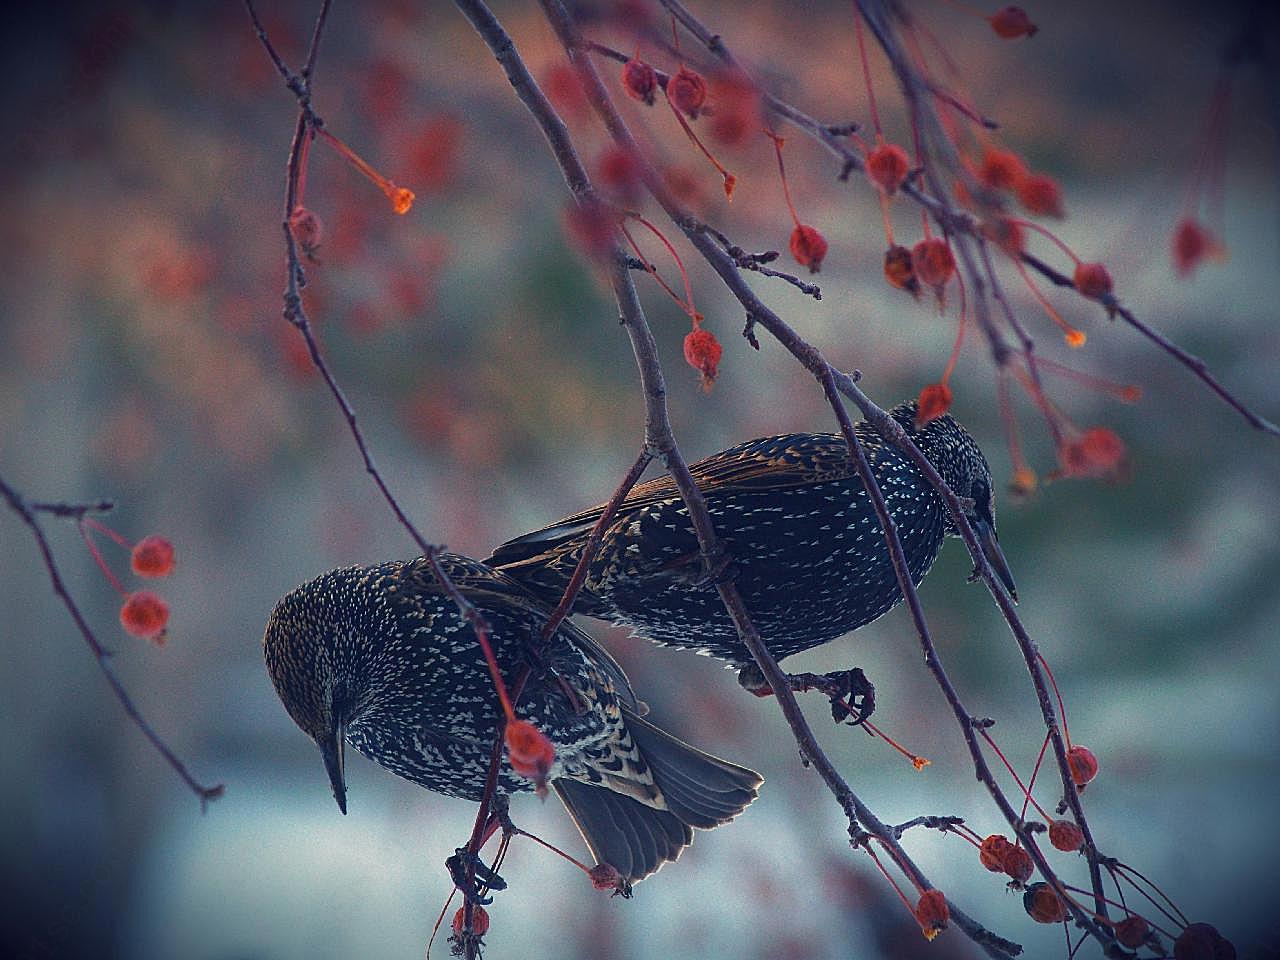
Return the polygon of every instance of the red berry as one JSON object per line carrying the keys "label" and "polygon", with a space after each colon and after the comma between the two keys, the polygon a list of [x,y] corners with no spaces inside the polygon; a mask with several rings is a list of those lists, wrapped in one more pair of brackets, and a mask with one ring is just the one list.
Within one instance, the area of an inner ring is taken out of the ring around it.
{"label": "red berry", "polygon": [[1012,191],[1027,175],[1027,169],[1021,158],[1012,151],[993,149],[988,149],[984,154],[977,176],[982,183],[995,190]]}
{"label": "red berry", "polygon": [[811,273],[817,273],[828,251],[828,244],[824,237],[815,227],[805,224],[798,224],[793,229],[790,239],[790,250],[795,260],[802,266],[808,267]]}
{"label": "red berry", "polygon": [[[489,928],[489,918],[487,913],[481,905],[472,905],[472,931],[475,936],[481,937],[485,935]],[[463,935],[465,928],[465,907],[461,907],[455,912],[451,926],[455,935]]]}
{"label": "red berry", "polygon": [[1083,787],[1094,779],[1099,771],[1099,763],[1093,752],[1086,747],[1076,745],[1071,747],[1067,754],[1067,762],[1073,780],[1078,787]]}
{"label": "red berry", "polygon": [[120,611],[120,621],[125,630],[131,635],[152,641],[158,645],[164,644],[166,628],[169,616],[169,605],[155,593],[147,590],[142,590],[128,595]]}
{"label": "red berry", "polygon": [[952,403],[952,391],[945,383],[935,383],[923,388],[919,397],[916,421],[917,429],[944,415],[949,409]]}
{"label": "red berry", "polygon": [[507,724],[504,737],[507,746],[508,760],[513,770],[526,778],[539,782],[545,781],[556,758],[555,748],[551,741],[529,721],[515,720]]}
{"label": "red berry", "polygon": [[651,106],[654,102],[655,92],[657,85],[657,76],[652,66],[636,57],[627,61],[623,66],[621,76],[624,89],[632,98]]}
{"label": "red berry", "polygon": [[1066,852],[1071,852],[1080,850],[1084,843],[1084,836],[1080,827],[1068,820],[1056,820],[1049,825],[1048,835],[1051,843],[1056,849]]}
{"label": "red berry", "polygon": [[155,578],[166,577],[172,573],[175,563],[174,549],[170,541],[157,535],[151,535],[144,538],[133,547],[131,554],[131,566],[134,573],[142,577]]}
{"label": "red berry", "polygon": [[892,197],[905,181],[910,170],[908,154],[902,147],[891,143],[883,143],[868,153],[866,159],[866,173],[873,185]]}
{"label": "red berry", "polygon": [[1114,932],[1117,940],[1125,947],[1136,950],[1147,940],[1150,934],[1150,927],[1146,920],[1139,916],[1134,915],[1126,918],[1115,925]]}
{"label": "red berry", "polygon": [[980,861],[987,870],[998,873],[1004,872],[1004,860],[1007,850],[1012,849],[1012,845],[1003,835],[990,835],[983,840],[979,847]]}
{"label": "red berry", "polygon": [[886,250],[884,261],[884,274],[889,283],[895,287],[906,291],[914,296],[918,296],[920,287],[915,274],[912,253],[906,247],[894,244]]}
{"label": "red berry", "polygon": [[1015,188],[1019,201],[1025,210],[1033,215],[1060,218],[1065,215],[1061,188],[1053,178],[1043,174],[1032,174],[1020,179]]}
{"label": "red berry", "polygon": [[941,238],[929,238],[918,242],[912,250],[912,261],[915,274],[919,281],[939,291],[944,287],[955,274],[956,264],[953,254],[946,240]]}
{"label": "red berry", "polygon": [[1174,943],[1174,960],[1235,960],[1237,955],[1234,945],[1220,935],[1214,926],[1206,923],[1192,923],[1184,929]]}
{"label": "red berry", "polygon": [[1076,266],[1074,273],[1073,281],[1077,290],[1081,295],[1094,299],[1098,299],[1112,292],[1113,284],[1109,273],[1103,263],[1081,263]]}
{"label": "red berry", "polygon": [[668,97],[677,108],[692,119],[696,119],[706,102],[707,88],[704,77],[682,65],[679,71],[668,80],[667,91]]}
{"label": "red berry", "polygon": [[1005,851],[1002,864],[1003,871],[1018,883],[1024,883],[1034,874],[1034,863],[1029,853],[1023,847],[1010,845]]}
{"label": "red berry", "polygon": [[1025,36],[1030,37],[1035,35],[1038,29],[1023,9],[1017,6],[1010,5],[1000,10],[988,17],[994,32],[1003,39],[1014,39]]}
{"label": "red berry", "polygon": [[622,882],[622,877],[619,871],[610,863],[600,863],[589,870],[588,874],[595,889],[602,890],[608,889],[617,890]]}
{"label": "red berry", "polygon": [[944,894],[936,888],[925,891],[919,899],[914,912],[918,922],[926,939],[931,941],[946,927],[949,920],[949,908]]}
{"label": "red berry", "polygon": [[589,114],[591,108],[576,68],[565,62],[559,62],[550,67],[542,77],[542,84],[548,96],[561,112],[575,118],[582,118]]}
{"label": "red berry", "polygon": [[603,260],[609,257],[615,249],[617,234],[618,214],[611,206],[602,202],[596,201],[569,208],[565,215],[565,223],[570,239],[592,260]]}
{"label": "red berry", "polygon": [[1023,899],[1024,909],[1031,918],[1039,923],[1048,924],[1060,922],[1068,917],[1068,912],[1064,903],[1046,882],[1037,882],[1027,887]]}
{"label": "red berry", "polygon": [[718,366],[722,353],[722,347],[712,333],[699,327],[691,331],[684,339],[683,348],[686,361],[700,373],[704,389],[709,390],[718,373]]}

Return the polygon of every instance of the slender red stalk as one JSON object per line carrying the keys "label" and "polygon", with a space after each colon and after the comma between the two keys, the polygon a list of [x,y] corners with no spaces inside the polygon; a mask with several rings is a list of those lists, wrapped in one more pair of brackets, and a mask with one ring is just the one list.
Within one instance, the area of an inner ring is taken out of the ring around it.
{"label": "slender red stalk", "polygon": [[111,585],[122,596],[128,596],[128,592],[106,563],[91,535],[87,527],[91,526],[96,529],[109,535],[128,549],[129,545],[114,531],[86,516],[79,519],[77,526],[92,557]]}

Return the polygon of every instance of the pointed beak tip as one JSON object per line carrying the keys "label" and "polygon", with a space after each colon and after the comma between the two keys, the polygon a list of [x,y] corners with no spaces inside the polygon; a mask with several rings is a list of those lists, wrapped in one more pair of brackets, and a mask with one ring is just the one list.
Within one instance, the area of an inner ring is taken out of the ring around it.
{"label": "pointed beak tip", "polygon": [[334,798],[342,814],[347,815],[344,754],[344,733],[340,728],[331,739],[325,739],[319,744],[331,785]]}

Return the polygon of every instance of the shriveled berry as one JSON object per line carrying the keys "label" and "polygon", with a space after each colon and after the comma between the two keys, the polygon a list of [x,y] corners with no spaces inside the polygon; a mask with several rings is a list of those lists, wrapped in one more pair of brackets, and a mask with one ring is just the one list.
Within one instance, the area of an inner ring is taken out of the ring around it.
{"label": "shriveled berry", "polygon": [[601,183],[620,198],[632,203],[639,197],[641,190],[640,165],[634,153],[622,146],[614,145],[601,154],[596,163],[597,176]]}
{"label": "shriveled berry", "polygon": [[949,409],[952,403],[952,391],[946,384],[942,383],[929,384],[921,391],[918,402],[916,421],[917,429],[944,415]]}
{"label": "shriveled berry", "polygon": [[912,261],[916,277],[920,282],[938,290],[945,286],[955,274],[956,263],[949,245],[945,239],[935,237],[922,240],[912,248]]}
{"label": "shriveled berry", "polygon": [[998,873],[1004,872],[1004,860],[1007,850],[1012,849],[1012,845],[1009,840],[1002,835],[990,835],[983,840],[979,847],[980,861],[987,870]]}
{"label": "shriveled berry", "polygon": [[935,888],[924,892],[919,899],[914,912],[917,920],[926,939],[931,941],[946,928],[949,920],[949,908],[944,894],[939,890]]}
{"label": "shriveled berry", "polygon": [[692,119],[696,119],[705,105],[707,94],[707,86],[704,78],[699,74],[682,65],[679,71],[668,80],[667,95],[673,104]]}
{"label": "shriveled berry", "polygon": [[[481,905],[472,905],[472,931],[475,936],[483,937],[488,931],[490,922],[487,912]],[[451,925],[454,935],[462,935],[465,930],[465,907],[461,907],[455,912]]]}
{"label": "shriveled berry", "polygon": [[[1124,463],[1126,450],[1122,440],[1111,430],[1101,427],[1094,427],[1075,438],[1063,441],[1059,448],[1059,459],[1064,475],[1072,477],[1106,477],[1116,474]],[[1088,770],[1089,762],[1093,764],[1092,773],[1083,781],[1076,777],[1077,785],[1087,783],[1096,772],[1097,761],[1086,748],[1079,748],[1087,758],[1072,761],[1072,752],[1067,753],[1069,762],[1082,764],[1082,769]]]}
{"label": "shriveled berry", "polygon": [[1188,277],[1203,263],[1209,260],[1219,261],[1225,258],[1225,248],[1217,238],[1202,224],[1193,218],[1188,217],[1180,221],[1175,229],[1172,240],[1172,252],[1175,269],[1180,276]]}
{"label": "shriveled berry", "polygon": [[1114,931],[1117,940],[1124,946],[1131,949],[1137,949],[1147,940],[1150,934],[1150,926],[1144,918],[1134,915],[1126,918],[1115,924]]}
{"label": "shriveled berry", "polygon": [[134,636],[151,641],[159,646],[164,643],[167,624],[169,617],[169,605],[154,592],[143,590],[128,595],[120,611],[120,621],[126,632]]}
{"label": "shriveled berry", "polygon": [[920,286],[915,274],[912,253],[906,247],[896,244],[889,247],[886,251],[884,261],[884,275],[890,284],[915,296],[919,294]]}
{"label": "shriveled berry", "polygon": [[801,265],[809,268],[810,273],[817,273],[828,251],[828,244],[823,235],[813,226],[806,224],[797,224],[790,235],[790,250],[795,260]]}
{"label": "shriveled berry", "polygon": [[610,889],[617,890],[622,879],[620,872],[610,863],[600,863],[590,869],[588,874],[595,889],[602,890]]}
{"label": "shriveled berry", "polygon": [[1067,908],[1061,899],[1046,882],[1038,882],[1028,886],[1023,897],[1024,909],[1030,917],[1038,923],[1049,924],[1064,921],[1068,915]]}
{"label": "shriveled berry", "polygon": [[699,327],[691,331],[684,339],[683,348],[686,361],[700,373],[704,390],[709,390],[718,373],[718,366],[722,353],[722,346],[711,332]]}
{"label": "shriveled berry", "polygon": [[1099,763],[1093,752],[1086,747],[1074,744],[1067,753],[1068,766],[1073,780],[1078,787],[1083,787],[1094,779],[1099,771]]}
{"label": "shriveled berry", "polygon": [[1084,835],[1080,827],[1070,820],[1056,820],[1049,825],[1048,835],[1051,843],[1056,849],[1066,852],[1072,852],[1080,850],[1084,843]]}
{"label": "shriveled berry", "polygon": [[1199,922],[1188,925],[1180,934],[1174,944],[1174,960],[1235,960],[1237,955],[1234,945],[1226,939],[1210,924]]}
{"label": "shriveled berry", "polygon": [[555,760],[556,755],[555,748],[549,738],[528,721],[514,720],[507,724],[504,736],[507,748],[508,760],[513,770],[526,778],[539,782],[545,781]]}
{"label": "shriveled berry", "polygon": [[157,535],[150,535],[135,544],[131,552],[131,567],[134,573],[142,577],[155,578],[162,578],[171,574],[175,565],[175,555],[172,543],[165,538]]}
{"label": "shriveled berry", "polygon": [[889,196],[895,194],[905,181],[910,170],[908,154],[900,145],[884,142],[869,152],[866,158],[866,173],[872,184]]}
{"label": "shriveled berry", "polygon": [[1020,846],[1011,846],[1005,850],[1002,865],[1003,871],[1018,883],[1024,883],[1034,874],[1034,862],[1026,849]]}
{"label": "shriveled berry", "polygon": [[649,105],[653,105],[657,86],[657,76],[652,66],[635,56],[624,64],[621,73],[622,84],[627,94],[634,99]]}

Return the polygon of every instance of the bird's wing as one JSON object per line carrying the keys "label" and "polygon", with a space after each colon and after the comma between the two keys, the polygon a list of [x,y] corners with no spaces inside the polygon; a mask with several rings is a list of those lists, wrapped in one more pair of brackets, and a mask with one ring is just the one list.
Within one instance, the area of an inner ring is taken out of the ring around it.
{"label": "bird's wing", "polygon": [[[697,486],[705,493],[728,487],[738,490],[776,490],[847,477],[853,469],[843,437],[830,434],[787,434],[748,441],[691,464],[690,470]],[[496,549],[486,563],[496,566],[516,564],[587,534],[599,519],[604,508],[602,504],[507,542]],[[620,518],[678,497],[679,493],[672,476],[666,475],[635,486],[617,511]]]}
{"label": "bird's wing", "polygon": [[[451,554],[439,554],[437,558],[441,568],[466,599],[483,615],[487,605],[515,606],[528,612],[533,623],[544,624],[552,611],[520,584],[500,571],[463,556]],[[566,639],[584,655],[609,683],[620,701],[633,710],[644,712],[623,669],[600,643],[567,619],[557,630],[556,641]],[[410,577],[417,588],[436,594],[445,593],[424,557],[409,565]],[[554,644],[546,655],[552,666],[561,657]],[[534,643],[540,642],[540,635],[527,638]]]}

